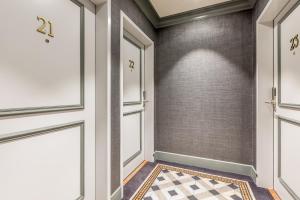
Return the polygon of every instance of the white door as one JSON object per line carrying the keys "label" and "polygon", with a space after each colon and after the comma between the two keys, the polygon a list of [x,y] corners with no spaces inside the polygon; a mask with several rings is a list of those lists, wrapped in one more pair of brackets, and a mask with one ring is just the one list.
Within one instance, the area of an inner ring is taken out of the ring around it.
{"label": "white door", "polygon": [[300,42],[300,2],[295,0],[290,2],[277,18],[274,23],[274,34],[275,38],[274,45],[275,49],[274,54],[274,80],[277,91],[275,108],[274,129],[274,188],[281,198],[283,200],[300,200],[300,184],[299,180],[300,158]]}
{"label": "white door", "polygon": [[122,125],[122,154],[123,174],[124,179],[139,165],[144,161],[144,92],[144,46],[136,39],[124,30],[124,35],[122,44],[123,66],[123,102]]}
{"label": "white door", "polygon": [[80,199],[95,200],[95,87],[95,14],[77,0],[2,0],[0,8],[0,24],[1,28],[0,47],[0,90],[1,94],[0,103],[0,191],[1,199],[12,200],[76,200]]}

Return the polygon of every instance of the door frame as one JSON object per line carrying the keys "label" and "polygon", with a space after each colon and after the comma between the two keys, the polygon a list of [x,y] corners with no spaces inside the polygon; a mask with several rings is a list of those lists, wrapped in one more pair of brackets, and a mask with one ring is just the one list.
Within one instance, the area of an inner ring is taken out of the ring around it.
{"label": "door frame", "polygon": [[[256,136],[257,175],[258,173],[257,182],[258,186],[266,188],[274,189],[274,139],[273,124],[266,126],[266,124],[270,124],[270,116],[266,115],[266,107],[271,107],[264,102],[272,99],[272,88],[274,84],[274,26],[273,21],[287,4],[288,4],[290,0],[269,0],[267,5],[259,17],[256,22],[256,84],[257,88],[256,93]],[[272,111],[272,120],[274,119]]]}
{"label": "door frame", "polygon": [[95,74],[96,78],[95,83],[95,99],[96,103],[95,108],[95,117],[96,121],[95,126],[95,146],[96,144],[95,155],[96,162],[95,169],[95,181],[96,185],[95,196],[95,200],[110,199],[111,197],[111,22],[111,0],[92,0],[95,4],[95,26],[96,30],[95,37],[96,42],[95,45],[96,50],[95,69]]}
{"label": "door frame", "polygon": [[127,177],[123,177],[123,172],[122,143],[122,131],[123,105],[123,54],[122,49],[123,45],[122,43],[123,41],[124,29],[133,36],[145,46],[144,52],[145,60],[145,64],[144,68],[145,72],[145,83],[146,99],[149,101],[146,105],[144,109],[144,123],[145,121],[144,130],[144,141],[146,141],[144,146],[145,160],[152,162],[154,161],[154,99],[154,43],[134,22],[122,11],[120,11],[120,73],[120,133],[120,179],[121,193],[123,198],[123,180]]}

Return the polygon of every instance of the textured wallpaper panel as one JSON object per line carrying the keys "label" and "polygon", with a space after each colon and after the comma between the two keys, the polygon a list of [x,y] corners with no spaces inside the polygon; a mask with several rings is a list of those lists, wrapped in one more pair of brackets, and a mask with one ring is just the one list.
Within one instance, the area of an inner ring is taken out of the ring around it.
{"label": "textured wallpaper panel", "polygon": [[237,13],[204,19],[197,21],[167,28],[160,29],[158,41],[156,74],[156,125],[155,146],[156,150],[202,157],[248,164],[254,164],[255,157],[253,149],[254,145],[254,92],[255,84],[254,80],[253,49],[252,11],[245,11]]}

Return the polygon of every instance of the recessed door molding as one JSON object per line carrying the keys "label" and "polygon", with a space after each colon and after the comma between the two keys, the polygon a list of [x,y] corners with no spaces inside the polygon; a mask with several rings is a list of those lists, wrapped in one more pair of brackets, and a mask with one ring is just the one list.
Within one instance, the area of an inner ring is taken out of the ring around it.
{"label": "recessed door molding", "polygon": [[142,141],[143,143],[142,138],[143,138],[142,133],[142,118],[143,120],[142,114],[143,110],[139,110],[141,111],[128,112],[123,114],[125,116],[133,115],[137,115],[137,114],[139,115],[140,125],[140,131],[139,129],[140,135],[139,133],[140,137],[140,141],[139,150],[136,152],[126,160],[123,163],[123,167],[124,167],[128,164],[134,159],[142,153]]}
{"label": "recessed door molding", "polygon": [[[142,59],[144,46],[133,36],[128,32],[125,30],[124,29],[124,34],[123,38],[130,43],[136,47],[140,50],[140,61],[139,65],[140,67],[139,72],[140,70],[139,76],[140,80],[139,87],[139,99],[138,99],[131,101],[124,101],[123,104],[124,106],[137,105],[142,103],[142,92],[143,94],[142,87],[142,68],[143,64],[141,62],[144,60]],[[136,63],[132,63],[135,65],[136,65]]]}
{"label": "recessed door molding", "polygon": [[12,133],[0,136],[0,146],[7,143],[16,142],[21,140],[25,140],[29,138],[35,137],[39,137],[47,134],[51,134],[56,133],[60,131],[77,127],[80,127],[80,154],[78,155],[80,158],[80,176],[79,174],[80,180],[80,193],[76,199],[73,200],[83,200],[85,195],[85,181],[84,183],[85,175],[84,168],[85,164],[84,159],[85,148],[84,141],[85,136],[84,129],[84,121],[76,121],[78,122],[74,122],[58,125],[35,129],[31,130],[28,130],[20,132]]}
{"label": "recessed door molding", "polygon": [[282,122],[285,122],[299,127],[300,129],[300,122],[290,119],[280,116],[278,116],[278,177],[279,181],[282,185],[289,193],[295,200],[299,200],[300,198],[292,188],[288,184],[284,179],[282,176],[282,150],[281,152],[282,148]]}
{"label": "recessed door molding", "polygon": [[[283,102],[282,93],[283,93],[282,86],[282,67],[283,69],[282,60],[282,52],[284,48],[282,46],[282,23],[289,17],[292,12],[300,6],[300,1],[294,5],[282,18],[278,23],[278,105],[281,107],[291,108],[293,109],[295,108],[300,109],[300,101],[299,103]],[[291,66],[284,66],[287,67],[293,67]],[[298,41],[298,46],[299,44],[299,39]],[[297,34],[296,32],[295,34]],[[290,42],[289,40],[288,42]],[[296,90],[295,92],[297,92]],[[300,37],[299,38],[300,40]]]}
{"label": "recessed door molding", "polygon": [[[4,116],[19,115],[50,112],[61,111],[68,111],[73,110],[84,109],[84,87],[85,55],[85,16],[84,12],[85,7],[83,3],[79,2],[79,0],[69,0],[69,1],[74,3],[74,5],[78,6],[80,11],[79,10],[80,20],[80,29],[78,30],[80,33],[80,49],[79,47],[80,53],[80,59],[79,63],[80,69],[79,68],[80,74],[80,80],[79,87],[77,92],[78,92],[79,99],[78,100],[79,104],[76,104],[70,103],[71,104],[65,103],[62,105],[29,106],[24,105],[24,107],[13,107],[1,108],[0,111],[0,117]],[[17,92],[19,91],[9,91],[9,89],[8,88],[6,92],[2,92],[2,95],[7,96]],[[22,97],[19,97],[18,101],[23,101]],[[54,96],[50,98],[58,98]],[[54,25],[53,24],[55,30],[55,23]],[[68,47],[66,47],[67,51]],[[68,28],[67,25],[66,28]],[[55,40],[55,38],[52,39]],[[51,76],[51,74],[48,75]],[[55,79],[55,77],[52,78]],[[30,59],[32,58],[27,58]],[[55,59],[57,58],[52,58]],[[30,72],[33,73],[35,72]]]}

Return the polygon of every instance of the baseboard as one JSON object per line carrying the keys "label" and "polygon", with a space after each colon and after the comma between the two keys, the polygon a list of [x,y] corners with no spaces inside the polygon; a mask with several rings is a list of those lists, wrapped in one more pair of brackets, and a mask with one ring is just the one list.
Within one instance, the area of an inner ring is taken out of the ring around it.
{"label": "baseboard", "polygon": [[123,181],[123,185],[126,185],[139,171],[149,162],[145,160],[139,165],[139,166],[134,169],[135,170],[131,172]]}
{"label": "baseboard", "polygon": [[274,189],[268,189],[269,192],[274,200],[281,200],[281,199],[277,193]]}
{"label": "baseboard", "polygon": [[156,151],[154,155],[155,160],[159,160],[169,162],[191,166],[199,167],[214,170],[225,172],[233,173],[248,176],[252,178],[255,183],[256,181],[257,173],[253,166],[237,163],[223,161],[217,160],[198,157],[185,155],[166,152],[158,151]]}
{"label": "baseboard", "polygon": [[121,188],[122,187],[118,187],[115,191],[111,196],[111,200],[121,200],[122,199]]}

